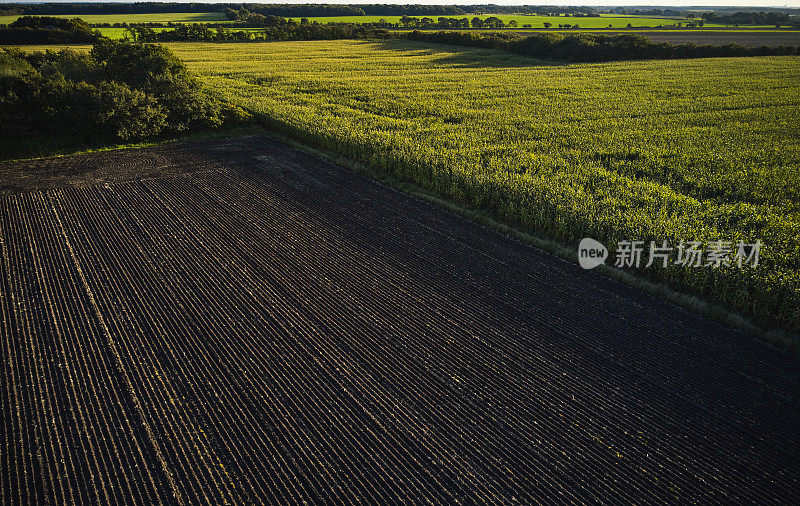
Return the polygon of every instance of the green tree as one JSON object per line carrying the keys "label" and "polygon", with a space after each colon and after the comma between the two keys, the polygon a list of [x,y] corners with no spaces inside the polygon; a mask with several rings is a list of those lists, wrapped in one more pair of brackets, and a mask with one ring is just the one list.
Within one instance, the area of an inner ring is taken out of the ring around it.
{"label": "green tree", "polygon": [[239,13],[233,9],[226,7],[223,11],[224,14],[227,19],[233,21],[238,19],[239,15]]}

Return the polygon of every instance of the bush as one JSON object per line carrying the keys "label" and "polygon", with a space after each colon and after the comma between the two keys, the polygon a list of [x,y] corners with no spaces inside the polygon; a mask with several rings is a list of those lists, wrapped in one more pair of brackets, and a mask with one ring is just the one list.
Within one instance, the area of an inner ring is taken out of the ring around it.
{"label": "bush", "polygon": [[187,70],[183,63],[162,46],[132,44],[105,40],[95,44],[90,54],[82,54],[69,50],[27,54],[17,49],[0,50],[0,143],[12,145],[29,136],[44,137],[65,135],[66,131],[86,142],[101,140],[111,141],[144,139],[162,134],[219,126],[226,121],[243,119],[241,109],[230,106],[207,93]]}
{"label": "bush", "polygon": [[76,87],[78,92],[74,95],[79,98],[78,103],[88,104],[91,116],[87,120],[95,125],[99,133],[108,133],[117,138],[125,140],[150,137],[160,134],[168,120],[166,112],[156,99],[141,92],[115,82],[104,81],[92,86],[85,83],[78,83]]}

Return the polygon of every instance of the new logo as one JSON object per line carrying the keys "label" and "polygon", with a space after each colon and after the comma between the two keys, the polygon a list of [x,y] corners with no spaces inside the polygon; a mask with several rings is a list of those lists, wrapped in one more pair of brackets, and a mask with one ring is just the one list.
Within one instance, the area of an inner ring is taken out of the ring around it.
{"label": "new logo", "polygon": [[578,253],[579,263],[582,268],[587,269],[592,269],[602,264],[604,264],[609,255],[607,248],[601,243],[591,238],[584,238],[579,242]]}

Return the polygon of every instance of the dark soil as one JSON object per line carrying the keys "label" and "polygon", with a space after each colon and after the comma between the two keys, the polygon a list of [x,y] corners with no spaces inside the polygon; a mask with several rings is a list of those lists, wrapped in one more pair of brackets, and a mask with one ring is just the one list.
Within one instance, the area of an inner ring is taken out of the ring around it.
{"label": "dark soil", "polygon": [[356,503],[719,503],[798,504],[800,495],[800,357],[650,297],[317,158],[262,136],[0,165],[0,231],[0,368],[2,502],[7,503]]}

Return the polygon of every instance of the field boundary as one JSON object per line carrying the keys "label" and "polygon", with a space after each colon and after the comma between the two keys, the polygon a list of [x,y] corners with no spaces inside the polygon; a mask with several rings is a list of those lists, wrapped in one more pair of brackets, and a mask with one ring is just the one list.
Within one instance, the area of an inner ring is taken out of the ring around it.
{"label": "field boundary", "polygon": [[0,157],[0,163],[7,162],[18,162],[54,158],[58,158],[129,149],[138,149],[187,142],[196,142],[224,138],[230,138],[263,133],[263,127],[246,123],[242,123],[237,125],[225,126],[209,130],[202,130],[177,134],[169,134],[154,138],[130,142],[121,142],[110,144],[68,146],[47,150],[41,150],[37,153],[32,153],[23,156],[7,158]]}
{"label": "field boundary", "polygon": [[[460,215],[474,222],[551,254],[567,262],[578,265],[577,251],[560,242],[546,238],[530,228],[496,216],[489,212],[453,200],[408,181],[401,180],[383,171],[331,151],[315,147],[264,127],[266,135],[300,150],[320,157],[330,162],[366,176],[382,184]],[[762,323],[753,318],[735,311],[723,305],[689,293],[681,291],[662,283],[647,279],[608,265],[601,265],[592,270],[602,276],[639,290],[682,309],[708,318],[733,328],[755,336],[765,341],[800,354],[800,336],[766,322]]]}

